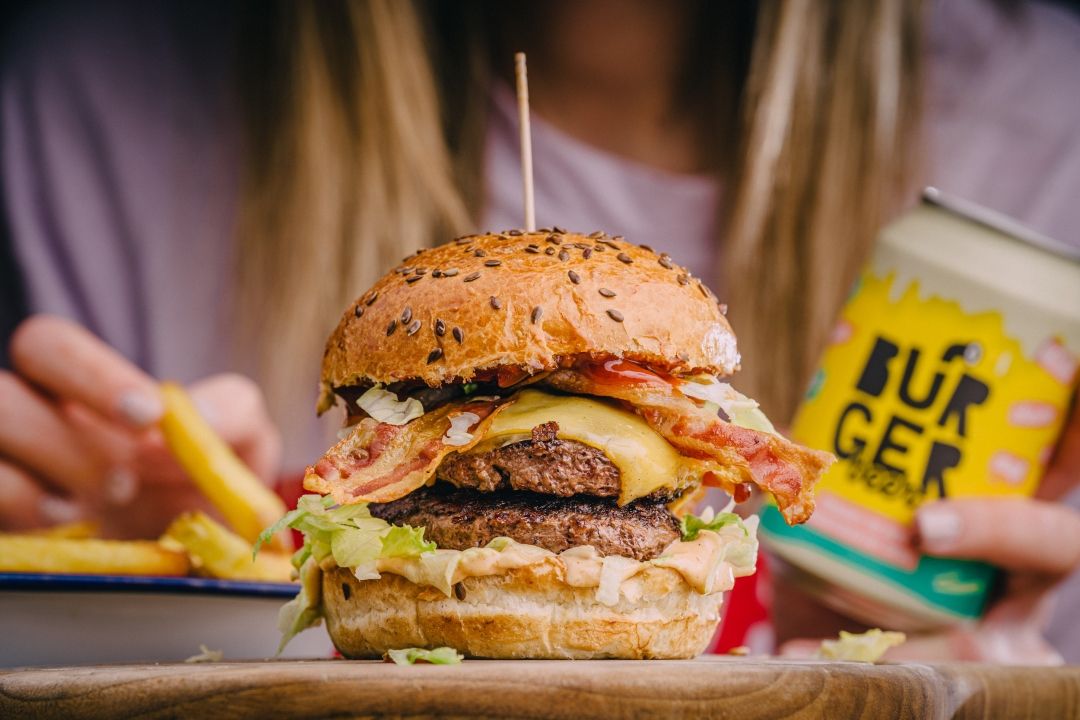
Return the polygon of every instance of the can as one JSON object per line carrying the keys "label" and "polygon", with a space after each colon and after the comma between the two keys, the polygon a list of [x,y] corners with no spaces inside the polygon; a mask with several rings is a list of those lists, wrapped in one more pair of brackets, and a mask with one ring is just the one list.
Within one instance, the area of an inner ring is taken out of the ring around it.
{"label": "can", "polygon": [[761,535],[784,573],[830,606],[861,621],[916,632],[975,620],[981,615],[998,571],[986,563],[924,556],[914,549],[914,515],[920,504],[942,498],[1033,495],[1064,425],[1077,384],[1080,361],[1080,254],[977,205],[950,197],[930,188],[920,204],[881,232],[870,263],[854,286],[793,422],[792,435],[796,442],[835,453],[837,460],[817,486],[817,509],[808,523],[791,528],[771,504],[762,509]]}

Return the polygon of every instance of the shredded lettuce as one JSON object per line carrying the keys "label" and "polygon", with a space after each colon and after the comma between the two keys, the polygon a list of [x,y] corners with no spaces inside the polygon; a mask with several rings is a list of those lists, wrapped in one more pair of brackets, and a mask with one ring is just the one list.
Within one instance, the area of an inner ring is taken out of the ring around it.
{"label": "shredded lettuce", "polygon": [[906,636],[901,632],[885,631],[875,628],[863,633],[852,633],[840,630],[839,639],[834,640],[828,639],[822,641],[821,646],[814,656],[818,659],[823,659],[873,663],[879,660],[889,648],[901,645],[906,641]]}
{"label": "shredded lettuce", "polygon": [[397,395],[384,389],[379,384],[369,389],[357,399],[357,405],[372,417],[380,422],[396,425],[404,425],[424,414],[424,409],[421,403],[414,398],[407,398],[403,401],[399,400]]}
{"label": "shredded lettuce", "polygon": [[399,665],[412,665],[418,662],[440,665],[453,665],[460,664],[464,656],[458,653],[454,648],[446,647],[441,647],[430,650],[421,648],[410,648],[389,650],[386,655],[388,659]]}
{"label": "shredded lettuce", "polygon": [[376,579],[380,577],[377,567],[378,560],[384,558],[410,558],[434,556],[435,543],[424,540],[424,529],[405,526],[392,526],[383,520],[372,517],[365,503],[335,506],[332,498],[306,494],[298,500],[296,509],[289,511],[275,524],[261,533],[255,545],[253,555],[274,534],[288,528],[296,529],[304,534],[304,545],[293,554],[292,562],[299,572],[301,587],[296,597],[280,609],[278,621],[282,636],[279,652],[295,634],[320,623],[321,564],[330,557],[337,566],[351,568],[358,579]]}
{"label": "shredded lettuce", "polygon": [[743,521],[737,514],[727,511],[716,513],[709,506],[699,517],[689,513],[683,517],[680,522],[683,541],[692,541],[696,539],[700,531],[704,530],[717,531],[729,525],[736,525],[743,531],[744,535],[749,536],[749,532]]}

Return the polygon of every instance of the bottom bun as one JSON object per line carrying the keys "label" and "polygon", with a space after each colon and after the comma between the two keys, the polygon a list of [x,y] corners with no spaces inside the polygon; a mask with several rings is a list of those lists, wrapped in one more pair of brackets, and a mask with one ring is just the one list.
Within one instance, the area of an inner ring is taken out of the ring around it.
{"label": "bottom bun", "polygon": [[340,652],[348,658],[379,657],[389,649],[450,646],[469,657],[531,659],[660,659],[689,658],[704,652],[718,625],[723,593],[703,595],[692,589],[677,572],[664,568],[649,568],[623,583],[619,600],[613,607],[597,602],[595,587],[574,587],[564,583],[562,570],[556,563],[540,563],[492,576],[464,578],[450,599],[434,588],[419,586],[397,575],[385,574],[378,580],[358,581],[348,569],[336,568],[323,574],[323,612],[330,636]]}

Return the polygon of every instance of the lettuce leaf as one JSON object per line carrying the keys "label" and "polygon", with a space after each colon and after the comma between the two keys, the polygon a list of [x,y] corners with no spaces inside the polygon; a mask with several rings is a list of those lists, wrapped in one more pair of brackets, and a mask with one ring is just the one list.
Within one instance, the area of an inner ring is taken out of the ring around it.
{"label": "lettuce leaf", "polygon": [[281,607],[278,617],[278,628],[282,635],[277,651],[279,655],[292,638],[303,630],[321,624],[321,592],[322,572],[313,558],[309,558],[300,569],[300,589],[296,597]]}
{"label": "lettuce leaf", "polygon": [[418,662],[440,665],[453,665],[460,664],[464,656],[458,653],[454,648],[446,647],[440,647],[431,650],[419,648],[394,649],[387,652],[387,657],[397,665],[412,665]]}
{"label": "lettuce leaf", "polygon": [[814,657],[820,659],[873,663],[878,661],[889,648],[901,645],[906,641],[906,636],[901,632],[885,631],[875,628],[863,633],[852,633],[840,630],[839,638],[835,640],[827,639],[822,641],[821,646]]}
{"label": "lettuce leaf", "polygon": [[729,525],[737,525],[747,537],[749,533],[742,519],[736,514],[732,512],[723,512],[714,514],[711,508],[706,508],[701,517],[690,514],[685,515],[680,522],[683,541],[692,541],[696,539],[700,531],[704,530],[717,531]]}
{"label": "lettuce leaf", "polygon": [[381,557],[417,557],[425,553],[436,551],[436,544],[432,541],[424,541],[425,527],[414,528],[407,526],[392,526],[382,539],[382,548]]}

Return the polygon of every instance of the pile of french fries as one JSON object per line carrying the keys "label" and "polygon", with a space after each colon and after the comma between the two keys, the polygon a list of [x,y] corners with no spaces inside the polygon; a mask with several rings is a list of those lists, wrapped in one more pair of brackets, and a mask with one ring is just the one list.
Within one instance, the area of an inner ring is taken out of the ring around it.
{"label": "pile of french fries", "polygon": [[293,546],[286,532],[272,539],[254,559],[251,547],[263,528],[271,525],[286,512],[285,504],[250,471],[200,415],[181,386],[167,382],[160,387],[166,410],[159,427],[173,455],[230,527],[226,527],[202,512],[186,513],[175,519],[158,541],[126,541],[97,539],[97,527],[92,523],[75,523],[29,534],[0,534],[0,571],[81,574],[146,575],[180,576],[193,574],[224,579],[272,581],[290,581],[292,570],[289,553]]}

